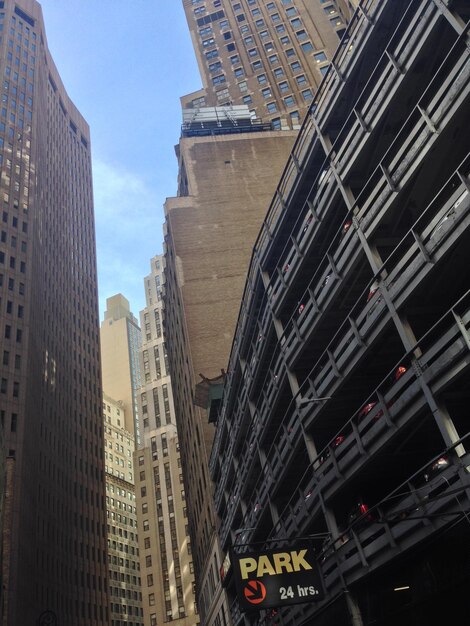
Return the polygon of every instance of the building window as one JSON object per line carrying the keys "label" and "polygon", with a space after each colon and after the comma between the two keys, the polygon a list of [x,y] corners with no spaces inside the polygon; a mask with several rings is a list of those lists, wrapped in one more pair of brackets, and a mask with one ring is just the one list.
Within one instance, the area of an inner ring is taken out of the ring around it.
{"label": "building window", "polygon": [[327,57],[325,53],[326,52],[320,51],[322,52],[318,52],[313,55],[317,63],[321,63],[322,62],[327,61]]}
{"label": "building window", "polygon": [[219,101],[229,97],[229,92],[227,88],[226,88],[216,92],[217,98]]}
{"label": "building window", "polygon": [[308,52],[313,50],[314,49],[312,43],[309,41],[302,43],[301,46],[304,52]]}
{"label": "building window", "polygon": [[296,125],[300,124],[300,118],[299,111],[294,111],[290,112],[291,123],[294,125]]}
{"label": "building window", "polygon": [[282,82],[278,84],[279,88],[279,89],[281,92],[285,92],[289,90],[289,85],[287,81],[282,81]]}
{"label": "building window", "polygon": [[281,128],[281,119],[279,118],[275,118],[271,120],[271,123],[273,130],[280,130]]}
{"label": "building window", "polygon": [[303,74],[296,77],[296,81],[299,86],[302,85],[306,84],[306,78]]}
{"label": "building window", "polygon": [[311,90],[312,89],[306,89],[301,92],[303,97],[306,101],[309,101],[313,99],[313,94]]}
{"label": "building window", "polygon": [[215,71],[217,71],[221,69],[222,65],[221,61],[218,61],[209,65],[209,70],[211,73]]}
{"label": "building window", "polygon": [[277,112],[277,107],[275,102],[269,102],[271,103],[267,103],[266,107],[268,112],[270,113],[274,113]]}
{"label": "building window", "polygon": [[243,103],[247,105],[249,105],[252,101],[252,96],[250,95],[248,95],[243,97]]}
{"label": "building window", "polygon": [[261,74],[257,76],[258,83],[261,85],[261,84],[265,84],[267,81],[266,75],[265,74]]}
{"label": "building window", "polygon": [[252,63],[252,66],[254,71],[258,71],[258,70],[262,69],[262,62],[259,60]]}
{"label": "building window", "polygon": [[280,67],[273,69],[274,76],[277,78],[281,78],[280,77],[284,76],[284,72],[282,68]]}
{"label": "building window", "polygon": [[239,63],[240,59],[239,60],[239,55],[234,55],[230,57],[231,64],[234,65],[238,63]]}
{"label": "building window", "polygon": [[234,74],[236,78],[240,78],[244,76],[244,69],[241,67],[239,67],[234,69]]}
{"label": "building window", "polygon": [[338,15],[338,17],[331,19],[330,22],[331,23],[333,27],[338,27],[343,25],[343,23],[340,17]]}
{"label": "building window", "polygon": [[268,87],[261,90],[261,91],[263,98],[267,98],[271,97],[272,93],[270,87]]}
{"label": "building window", "polygon": [[216,85],[224,83],[226,80],[225,75],[223,74],[211,78],[214,85]]}
{"label": "building window", "polygon": [[295,101],[293,96],[291,95],[284,98],[284,102],[287,107],[295,106]]}

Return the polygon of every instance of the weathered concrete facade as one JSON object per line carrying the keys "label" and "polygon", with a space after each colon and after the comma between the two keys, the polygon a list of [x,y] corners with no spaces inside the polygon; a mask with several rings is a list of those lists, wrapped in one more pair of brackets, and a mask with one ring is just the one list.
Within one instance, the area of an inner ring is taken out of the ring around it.
{"label": "weathered concrete facade", "polygon": [[[212,490],[207,463],[214,434],[214,426],[207,422],[206,412],[193,404],[195,385],[201,381],[199,373],[208,378],[215,378],[226,368],[252,248],[267,207],[292,145],[296,132],[269,132],[199,137],[182,137],[178,147],[180,170],[179,197],[167,199],[165,206],[166,218],[165,253],[164,319],[173,384],[173,391],[181,448],[196,577],[198,584],[198,603],[202,621],[211,616],[205,623],[210,624],[221,618],[219,613],[212,611],[212,603],[220,604],[219,569],[221,562],[220,552],[214,532],[218,523],[213,509]],[[230,613],[222,603],[220,612]]]}

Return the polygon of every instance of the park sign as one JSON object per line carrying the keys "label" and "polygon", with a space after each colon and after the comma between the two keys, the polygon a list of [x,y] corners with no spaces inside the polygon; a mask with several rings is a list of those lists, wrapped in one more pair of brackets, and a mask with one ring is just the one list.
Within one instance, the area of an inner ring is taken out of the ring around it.
{"label": "park sign", "polygon": [[293,546],[256,552],[248,552],[236,554],[234,550],[231,557],[238,598],[241,610],[258,610],[295,604],[322,600],[324,596],[321,579],[312,546],[307,542]]}

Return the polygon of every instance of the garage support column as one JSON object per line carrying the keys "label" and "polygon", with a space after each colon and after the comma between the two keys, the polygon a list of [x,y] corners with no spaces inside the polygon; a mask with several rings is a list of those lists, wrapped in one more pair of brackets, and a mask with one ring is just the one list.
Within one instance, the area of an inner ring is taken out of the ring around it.
{"label": "garage support column", "polygon": [[364,626],[360,610],[355,597],[350,590],[345,590],[345,594],[348,610],[351,620],[351,626]]}

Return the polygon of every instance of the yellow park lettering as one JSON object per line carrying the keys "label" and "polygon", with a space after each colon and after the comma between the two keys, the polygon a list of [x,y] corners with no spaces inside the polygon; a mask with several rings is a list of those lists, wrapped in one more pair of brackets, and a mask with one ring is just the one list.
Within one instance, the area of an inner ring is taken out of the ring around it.
{"label": "yellow park lettering", "polygon": [[249,578],[249,574],[256,572],[256,576],[260,577],[268,575],[276,575],[285,572],[289,573],[312,569],[312,567],[305,557],[308,550],[304,549],[298,551],[282,552],[269,555],[261,555],[257,558],[250,557],[242,558],[239,563],[241,578],[245,579]]}

